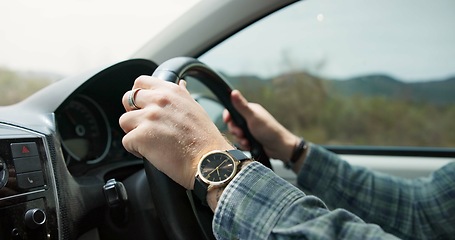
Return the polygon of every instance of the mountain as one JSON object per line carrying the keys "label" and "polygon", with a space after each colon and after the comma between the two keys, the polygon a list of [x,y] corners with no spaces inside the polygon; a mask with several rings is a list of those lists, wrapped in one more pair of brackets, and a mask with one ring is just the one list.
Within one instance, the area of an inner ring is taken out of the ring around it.
{"label": "mountain", "polygon": [[267,87],[278,89],[277,87],[293,84],[297,81],[305,81],[304,84],[314,84],[319,81],[326,89],[328,94],[335,94],[348,97],[356,96],[393,98],[418,103],[430,103],[440,105],[455,104],[455,76],[442,80],[434,80],[415,82],[407,82],[401,81],[390,76],[377,74],[361,76],[342,80],[330,80],[324,79],[302,72],[278,76],[272,79],[263,79],[253,75],[229,76],[225,76],[228,81],[234,86],[240,86],[242,91],[250,92]]}
{"label": "mountain", "polygon": [[346,96],[360,95],[367,96],[382,96],[391,97],[400,95],[402,92],[405,84],[393,78],[383,75],[373,75],[367,76],[358,77],[346,80],[330,80],[326,82],[329,87],[340,94]]}
{"label": "mountain", "polygon": [[335,89],[338,94],[345,96],[351,96],[355,95],[364,96],[381,96],[406,100],[418,103],[425,102],[430,102],[436,104],[444,104],[455,103],[455,76],[444,80],[434,81],[412,82],[403,82],[389,76],[383,75],[370,75],[339,81],[328,81],[328,86],[333,89]]}
{"label": "mountain", "polygon": [[410,84],[413,92],[413,96],[415,101],[431,99],[434,103],[445,104],[455,103],[455,76],[442,81],[426,82],[416,83]]}

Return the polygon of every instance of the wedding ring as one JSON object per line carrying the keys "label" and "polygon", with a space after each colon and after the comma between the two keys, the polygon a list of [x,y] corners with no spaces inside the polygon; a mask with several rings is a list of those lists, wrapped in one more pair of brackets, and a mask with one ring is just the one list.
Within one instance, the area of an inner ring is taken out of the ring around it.
{"label": "wedding ring", "polygon": [[132,110],[136,110],[141,109],[140,107],[136,105],[135,98],[137,94],[141,88],[135,88],[137,89],[133,89],[130,94],[128,98],[128,104]]}

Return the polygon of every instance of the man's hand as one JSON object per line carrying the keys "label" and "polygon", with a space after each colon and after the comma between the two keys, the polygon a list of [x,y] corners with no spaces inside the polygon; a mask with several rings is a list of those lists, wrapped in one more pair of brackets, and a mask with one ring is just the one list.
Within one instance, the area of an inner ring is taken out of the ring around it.
{"label": "man's hand", "polygon": [[[294,147],[299,143],[300,139],[289,131],[283,126],[265,109],[261,105],[254,103],[249,103],[241,94],[237,89],[231,92],[231,101],[236,109],[245,119],[251,133],[259,143],[263,145],[265,151],[269,157],[286,161],[290,159]],[[229,131],[235,136],[242,149],[246,150],[250,150],[250,144],[244,135],[243,130],[236,125],[232,120],[229,112],[225,109],[223,116],[224,121],[227,123]]]}
{"label": "man's hand", "polygon": [[124,94],[122,101],[127,112],[120,117],[119,123],[126,134],[123,139],[123,145],[130,152],[139,157],[144,157],[158,169],[187,189],[193,189],[197,165],[201,156],[212,150],[228,150],[233,148],[220,133],[204,110],[191,96],[187,90],[185,81],[180,81],[179,85],[148,76],[141,76],[135,80],[133,89],[141,88],[133,96],[134,103],[141,109],[133,110],[129,103],[131,90]]}

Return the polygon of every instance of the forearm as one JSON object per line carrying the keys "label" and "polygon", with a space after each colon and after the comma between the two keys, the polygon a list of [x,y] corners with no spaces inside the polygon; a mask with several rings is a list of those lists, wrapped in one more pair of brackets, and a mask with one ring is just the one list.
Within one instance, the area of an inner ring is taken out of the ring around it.
{"label": "forearm", "polygon": [[[396,191],[397,183],[384,184],[387,178],[378,178],[372,172],[360,167],[353,166],[344,161],[338,156],[321,147],[316,145],[312,145],[310,154],[307,157],[298,175],[297,183],[305,192],[313,194],[319,197],[331,208],[344,208],[355,213],[367,222],[377,222],[386,211],[390,214],[390,209],[382,209],[389,204],[396,204],[390,201],[396,201],[395,197],[392,193]],[[380,197],[376,193],[380,190],[387,193],[387,203],[380,202]],[[391,217],[397,216],[394,212]],[[391,187],[391,190],[383,189]],[[376,208],[382,208],[378,212]],[[401,194],[408,194],[406,191]],[[404,197],[409,199],[409,195]],[[405,216],[406,214],[400,215]]]}
{"label": "forearm", "polygon": [[[451,185],[455,178],[452,171],[439,178],[446,179],[441,187],[434,184],[435,178],[407,180],[370,171],[362,167],[353,166],[342,160],[336,155],[318,146],[313,145],[310,153],[304,163],[298,176],[298,183],[304,191],[318,196],[331,208],[344,208],[352,212],[368,222],[372,222],[381,225],[385,230],[403,238],[426,238],[431,235],[436,237],[440,232],[448,232],[441,229],[448,225],[443,221],[455,221],[455,217],[449,217],[448,211],[455,211],[455,202],[447,198],[447,192]],[[442,224],[433,224],[440,221]],[[438,210],[440,204],[444,205]],[[442,174],[437,172],[436,176]]]}
{"label": "forearm", "polygon": [[221,196],[216,209],[213,225],[215,236],[219,239],[265,239],[272,238],[276,239],[295,238],[348,238],[393,237],[383,232],[378,226],[364,223],[361,219],[346,211],[329,211],[321,200],[313,196],[307,196],[301,191],[293,186],[259,163],[252,163],[242,170],[226,188]]}

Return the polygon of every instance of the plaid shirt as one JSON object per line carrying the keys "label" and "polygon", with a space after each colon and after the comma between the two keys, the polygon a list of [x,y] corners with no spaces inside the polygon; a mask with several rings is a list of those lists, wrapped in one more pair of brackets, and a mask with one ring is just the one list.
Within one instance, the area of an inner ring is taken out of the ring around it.
{"label": "plaid shirt", "polygon": [[[259,163],[253,162],[243,169],[226,188],[219,201],[213,221],[213,229],[217,239],[395,239],[396,237],[385,232],[376,224],[366,223],[354,214],[344,209],[329,210],[319,198],[307,195]],[[402,237],[416,238],[441,237],[454,238],[453,231],[439,234],[435,232],[424,232],[422,236],[412,231],[422,231],[414,227],[408,231],[402,226],[396,227],[398,223],[402,224],[409,213],[415,210],[402,210],[402,203],[413,202],[406,196],[402,196],[402,190],[395,191],[398,204],[393,202],[388,194],[371,192],[373,184],[377,189],[379,181],[392,189],[397,186],[390,186],[391,181],[395,184],[411,184],[411,181],[397,179],[373,174],[363,169],[354,168],[342,161],[335,155],[313,144],[298,179],[300,185],[327,200],[330,205],[341,204],[358,207],[365,213],[362,217],[368,222],[375,222],[369,219],[382,219],[378,223],[387,222],[383,227]],[[439,206],[449,211],[447,215],[439,215],[441,221],[449,219],[452,223],[444,223],[446,229],[454,228],[454,206],[445,202],[439,202]],[[352,180],[364,175],[372,175],[368,185],[360,187],[360,183]],[[455,199],[453,186],[451,192],[445,192],[447,200]],[[414,184],[422,183],[430,180],[417,180]],[[347,180],[348,171],[355,173]],[[395,231],[388,226],[394,226],[402,231]],[[446,180],[451,175],[446,173],[442,178]],[[450,182],[453,183],[454,170]],[[412,224],[421,224],[420,220]],[[380,190],[387,188],[381,185]],[[431,214],[432,218],[438,214]]]}
{"label": "plaid shirt", "polygon": [[333,239],[395,239],[395,237],[384,232],[378,225],[368,224],[353,214],[341,208],[330,212],[321,200],[313,196],[308,196],[293,185],[281,178],[273,172],[259,163],[253,162],[244,168],[225,189],[218,203],[213,222],[213,230],[217,239]]}
{"label": "plaid shirt", "polygon": [[310,154],[305,161],[298,178],[298,183],[302,188],[304,192],[316,195],[322,199],[330,208],[334,207],[347,209],[367,222],[380,225],[384,230],[401,238],[408,239],[455,239],[455,162],[446,165],[428,177],[415,179],[404,179],[370,171],[362,167],[353,166],[342,160],[336,155],[316,145],[312,145]]}

